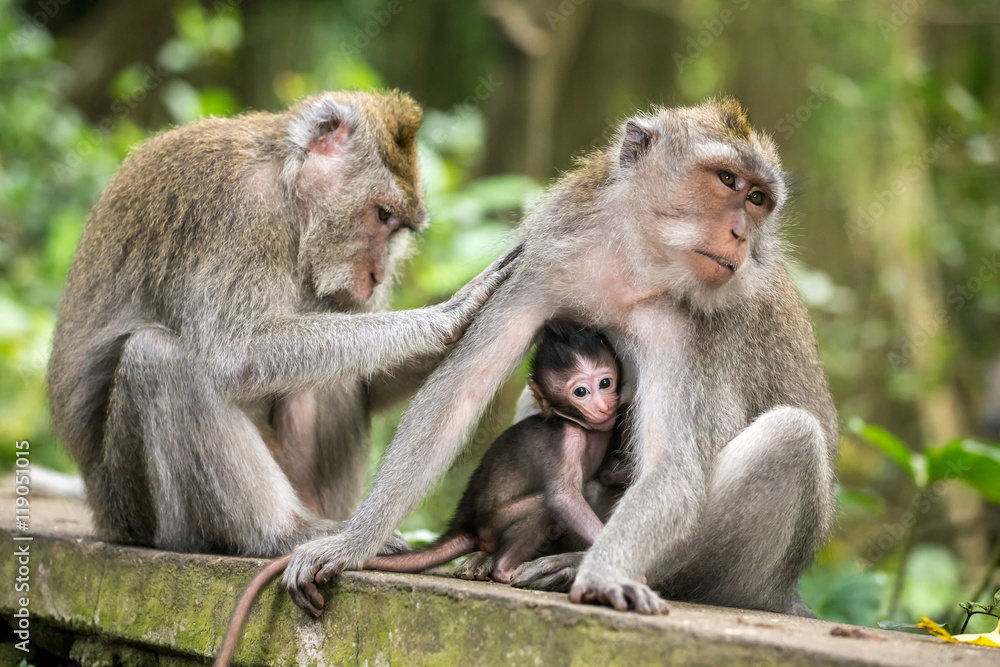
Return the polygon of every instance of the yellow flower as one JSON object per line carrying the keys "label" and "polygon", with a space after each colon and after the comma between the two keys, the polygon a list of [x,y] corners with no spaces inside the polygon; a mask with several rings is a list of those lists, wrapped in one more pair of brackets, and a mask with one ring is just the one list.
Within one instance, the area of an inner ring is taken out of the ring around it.
{"label": "yellow flower", "polygon": [[925,629],[931,634],[944,640],[949,642],[970,644],[1000,648],[1000,620],[996,629],[989,633],[952,635],[945,629],[925,616],[922,621],[916,625]]}

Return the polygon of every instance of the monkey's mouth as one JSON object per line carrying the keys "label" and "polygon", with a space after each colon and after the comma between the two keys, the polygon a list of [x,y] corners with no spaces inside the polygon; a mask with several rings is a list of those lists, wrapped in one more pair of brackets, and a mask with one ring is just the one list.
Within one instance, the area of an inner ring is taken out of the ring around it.
{"label": "monkey's mouth", "polygon": [[734,274],[738,267],[737,263],[731,260],[700,250],[694,250],[695,253],[703,256],[715,262],[720,266],[727,269]]}

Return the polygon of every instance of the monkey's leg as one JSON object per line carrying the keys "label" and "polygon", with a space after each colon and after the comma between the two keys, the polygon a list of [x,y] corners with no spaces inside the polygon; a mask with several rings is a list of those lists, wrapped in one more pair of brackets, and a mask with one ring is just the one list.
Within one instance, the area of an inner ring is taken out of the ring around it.
{"label": "monkey's leg", "polygon": [[541,506],[538,512],[526,514],[520,519],[507,526],[503,533],[496,556],[495,566],[490,576],[495,581],[509,584],[514,570],[530,558],[551,545],[563,531],[548,512]]}
{"label": "monkey's leg", "polygon": [[298,495],[301,502],[313,512],[319,514],[320,509],[316,483],[316,472],[318,467],[319,445],[317,431],[317,421],[319,417],[319,409],[315,390],[303,390],[278,399],[275,404],[273,422],[277,443],[271,449],[272,454]]}
{"label": "monkey's leg", "polygon": [[671,597],[727,606],[802,614],[804,606],[797,596],[797,583],[827,533],[833,512],[832,491],[833,470],[829,466],[823,433],[816,418],[802,409],[780,406],[762,415],[721,450],[709,482],[708,494],[695,531],[650,576],[651,583]]}
{"label": "monkey's leg", "polygon": [[[317,499],[317,514],[339,522],[348,518],[360,502],[368,472],[370,449],[370,418],[365,402],[365,390],[362,381],[352,381],[314,389],[316,409],[311,415],[305,411],[300,415],[304,418],[312,418],[311,429],[315,436],[311,468],[303,470],[299,483],[291,477],[292,484],[301,497],[308,498],[310,494]],[[378,555],[390,555],[409,551],[409,546],[397,530],[379,550]]]}
{"label": "monkey's leg", "polygon": [[[287,552],[298,542],[335,527],[331,522],[320,521],[304,508],[255,427],[241,410],[222,398],[174,333],[149,328],[135,333],[125,342],[110,396],[104,438],[105,460],[112,463],[103,471],[103,488],[116,490],[110,510],[126,526],[129,519],[121,513],[151,502],[155,525],[152,545],[180,551],[209,551],[271,557]],[[145,499],[131,491],[132,480],[117,477],[125,471],[114,463],[128,460],[149,479]]]}
{"label": "monkey's leg", "polygon": [[[497,564],[505,550],[510,551],[511,536],[521,529],[514,527],[532,517],[549,516],[544,504],[544,494],[538,493],[520,498],[496,510],[488,521],[488,527],[481,528],[478,536],[479,548],[485,548],[496,553],[481,551],[473,554],[457,566],[453,574],[457,577],[469,580],[487,581],[493,579]],[[546,538],[540,548],[557,540],[563,531],[558,525],[553,524],[543,533]],[[509,555],[504,567],[507,572],[504,583],[509,582],[509,573],[517,565],[511,565]],[[493,536],[499,536],[499,544]]]}
{"label": "monkey's leg", "polygon": [[314,424],[317,440],[316,464],[310,472],[310,483],[319,497],[320,514],[334,520],[346,520],[356,508],[362,497],[368,473],[370,446],[370,420],[364,401],[364,388],[362,383],[357,381],[340,383],[316,390],[318,408]]}

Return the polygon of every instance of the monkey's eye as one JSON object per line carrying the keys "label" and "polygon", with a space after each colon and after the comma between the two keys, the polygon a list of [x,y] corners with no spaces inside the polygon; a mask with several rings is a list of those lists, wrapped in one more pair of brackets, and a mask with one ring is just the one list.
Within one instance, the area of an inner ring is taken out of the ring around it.
{"label": "monkey's eye", "polygon": [[581,386],[574,389],[574,395],[580,398],[587,397],[588,391],[585,387]]}
{"label": "monkey's eye", "polygon": [[725,171],[719,171],[718,174],[721,182],[728,187],[735,189],[735,176],[731,172]]}
{"label": "monkey's eye", "polygon": [[391,219],[392,215],[392,211],[387,208],[383,206],[379,206],[377,214],[380,222],[385,223]]}
{"label": "monkey's eye", "polygon": [[599,387],[602,389],[607,389],[612,386],[612,382],[610,378],[602,378],[599,383]]}
{"label": "monkey's eye", "polygon": [[747,199],[752,203],[757,206],[762,206],[766,198],[762,191],[756,190],[748,194]]}

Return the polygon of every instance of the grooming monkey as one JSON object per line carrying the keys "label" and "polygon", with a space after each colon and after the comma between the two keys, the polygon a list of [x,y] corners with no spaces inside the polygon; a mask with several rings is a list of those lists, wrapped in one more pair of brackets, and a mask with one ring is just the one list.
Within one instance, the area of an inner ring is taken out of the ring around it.
{"label": "grooming monkey", "polygon": [[72,266],[57,325],[48,377],[52,416],[68,450],[80,466],[99,535],[106,540],[180,550],[271,557],[286,553],[297,543],[335,531],[360,499],[368,464],[369,412],[400,398],[429,372],[510,270],[513,251],[441,306],[386,313],[393,277],[414,232],[424,228],[427,217],[418,170],[416,138],[422,111],[403,93],[332,92],[307,98],[282,114],[252,113],[229,119],[208,119],[160,134],[136,149],[110,181],[91,214]]}
{"label": "grooming monkey", "polygon": [[577,168],[560,179],[519,228],[525,245],[516,274],[498,289],[454,349],[417,393],[399,426],[370,493],[340,533],[299,546],[283,578],[295,603],[316,616],[324,602],[318,588],[344,569],[362,567],[443,472],[466,439],[486,403],[517,364],[546,320],[562,316],[606,331],[623,365],[637,377],[628,452],[635,469],[633,480],[588,552],[552,555],[522,565],[511,578],[515,586],[562,589],[570,581],[570,599],[651,613],[665,611],[663,596],[736,607],[809,615],[797,592],[797,581],[830,530],[833,512],[837,419],[807,313],[785,270],[779,233],[789,192],[772,139],[753,129],[740,103],[723,98],[692,108],[657,109],[626,120],[613,143],[583,159]]}
{"label": "grooming monkey", "polygon": [[[421,572],[479,549],[486,556],[473,564],[475,578],[488,578],[508,584],[512,571],[524,561],[555,543],[568,528],[586,545],[593,543],[603,524],[584,497],[584,483],[598,473],[607,454],[618,407],[619,370],[617,361],[604,336],[566,321],[548,322],[533,359],[529,385],[543,411],[516,423],[497,438],[484,455],[470,479],[448,528],[434,543],[411,553],[374,557],[364,569],[397,572]],[[291,557],[286,556],[271,563],[248,584],[233,613],[215,663],[221,667],[231,661],[251,607],[268,583],[281,574]]]}

